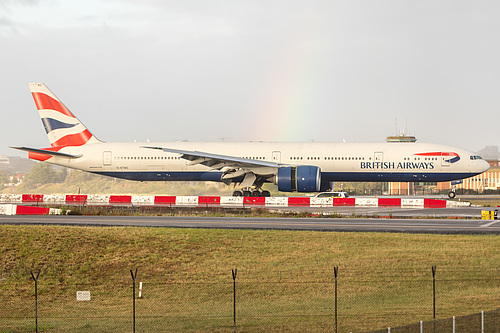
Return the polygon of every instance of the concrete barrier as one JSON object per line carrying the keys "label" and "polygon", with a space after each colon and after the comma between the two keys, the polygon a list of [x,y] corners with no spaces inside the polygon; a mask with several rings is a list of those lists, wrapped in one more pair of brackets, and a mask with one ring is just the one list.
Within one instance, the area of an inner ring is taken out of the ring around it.
{"label": "concrete barrier", "polygon": [[61,209],[50,208],[46,207],[29,206],[25,206],[13,204],[0,204],[0,215],[61,215]]}
{"label": "concrete barrier", "polygon": [[[9,204],[55,204],[82,205],[155,206],[184,206],[259,207],[332,207],[345,206],[380,207],[427,208],[439,208],[468,207],[471,203],[465,202],[430,199],[402,198],[370,198],[366,197],[346,198],[322,198],[302,196],[298,197],[244,197],[222,196],[156,196],[148,195],[144,196],[136,195],[46,195],[38,194],[8,195],[2,194],[0,198],[0,203]],[[4,208],[5,212],[11,208]]]}

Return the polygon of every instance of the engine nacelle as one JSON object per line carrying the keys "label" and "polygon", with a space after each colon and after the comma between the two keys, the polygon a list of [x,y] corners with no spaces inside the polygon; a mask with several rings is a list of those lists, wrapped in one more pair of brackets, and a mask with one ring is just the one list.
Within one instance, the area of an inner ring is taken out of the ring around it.
{"label": "engine nacelle", "polygon": [[283,167],[278,169],[278,173],[276,179],[276,183],[278,186],[279,191],[286,192],[316,192],[320,191],[321,183],[321,169],[316,166],[299,166],[295,167]]}

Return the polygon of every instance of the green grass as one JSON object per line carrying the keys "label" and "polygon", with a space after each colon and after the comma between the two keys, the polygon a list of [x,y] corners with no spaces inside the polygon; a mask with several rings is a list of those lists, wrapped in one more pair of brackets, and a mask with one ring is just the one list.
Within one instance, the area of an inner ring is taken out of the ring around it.
{"label": "green grass", "polygon": [[498,207],[500,207],[500,199],[496,198],[489,199],[481,198],[470,198],[470,196],[467,200],[471,202],[471,205],[473,205],[485,207],[490,207],[494,209]]}
{"label": "green grass", "polygon": [[[277,331],[318,331],[333,330],[334,298],[333,266],[339,266],[339,332],[358,332],[390,326],[394,327],[432,319],[432,284],[431,265],[437,265],[437,319],[468,314],[498,308],[500,296],[500,237],[496,236],[371,233],[334,233],[298,231],[177,229],[157,228],[30,226],[0,226],[0,270],[4,277],[0,284],[0,332],[32,332],[34,323],[34,285],[28,271],[41,269],[39,284],[39,324],[44,332],[103,332],[132,331],[132,281],[129,269],[139,268],[138,281],[143,281],[143,298],[137,300],[137,331],[159,331],[226,332],[233,329],[233,282],[230,269],[237,268],[237,323],[239,332]],[[91,302],[75,302],[77,290],[91,290]]]}

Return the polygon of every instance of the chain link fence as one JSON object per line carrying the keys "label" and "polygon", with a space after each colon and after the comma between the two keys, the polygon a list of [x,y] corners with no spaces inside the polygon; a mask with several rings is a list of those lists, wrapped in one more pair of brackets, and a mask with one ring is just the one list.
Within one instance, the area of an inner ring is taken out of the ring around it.
{"label": "chain link fence", "polygon": [[[412,268],[402,271],[380,270],[365,271],[350,267],[310,268],[306,269],[267,267],[260,269],[243,266],[233,270],[225,267],[199,269],[192,267],[181,274],[159,276],[149,272],[121,269],[105,279],[92,279],[93,274],[98,275],[99,267],[89,268],[88,279],[79,282],[72,278],[72,271],[60,268],[50,271],[41,271],[35,287],[36,270],[32,277],[29,271],[12,273],[3,272],[1,280],[0,332],[253,332],[453,332],[453,326],[456,332],[500,332],[500,268],[444,269],[437,267],[434,294],[431,267],[426,271]],[[335,283],[336,272],[339,280]]]}
{"label": "chain link fence", "polygon": [[390,327],[370,332],[371,333],[385,333],[389,332],[394,333],[416,333],[421,332],[425,333],[429,332],[448,332],[452,333],[457,332],[500,332],[500,309],[495,309],[497,310],[488,311],[464,316],[442,319],[434,321],[422,322],[390,329]]}

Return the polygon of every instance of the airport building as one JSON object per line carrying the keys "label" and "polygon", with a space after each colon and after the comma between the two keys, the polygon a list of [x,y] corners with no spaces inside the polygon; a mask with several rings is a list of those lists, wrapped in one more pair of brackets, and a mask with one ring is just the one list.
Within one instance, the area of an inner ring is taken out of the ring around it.
{"label": "airport building", "polygon": [[10,163],[10,161],[8,157],[6,156],[0,156],[0,170],[3,169],[7,169]]}
{"label": "airport building", "polygon": [[18,172],[25,173],[29,172],[35,163],[31,160],[26,158],[14,156],[0,156],[0,170],[7,170],[10,172]]}

